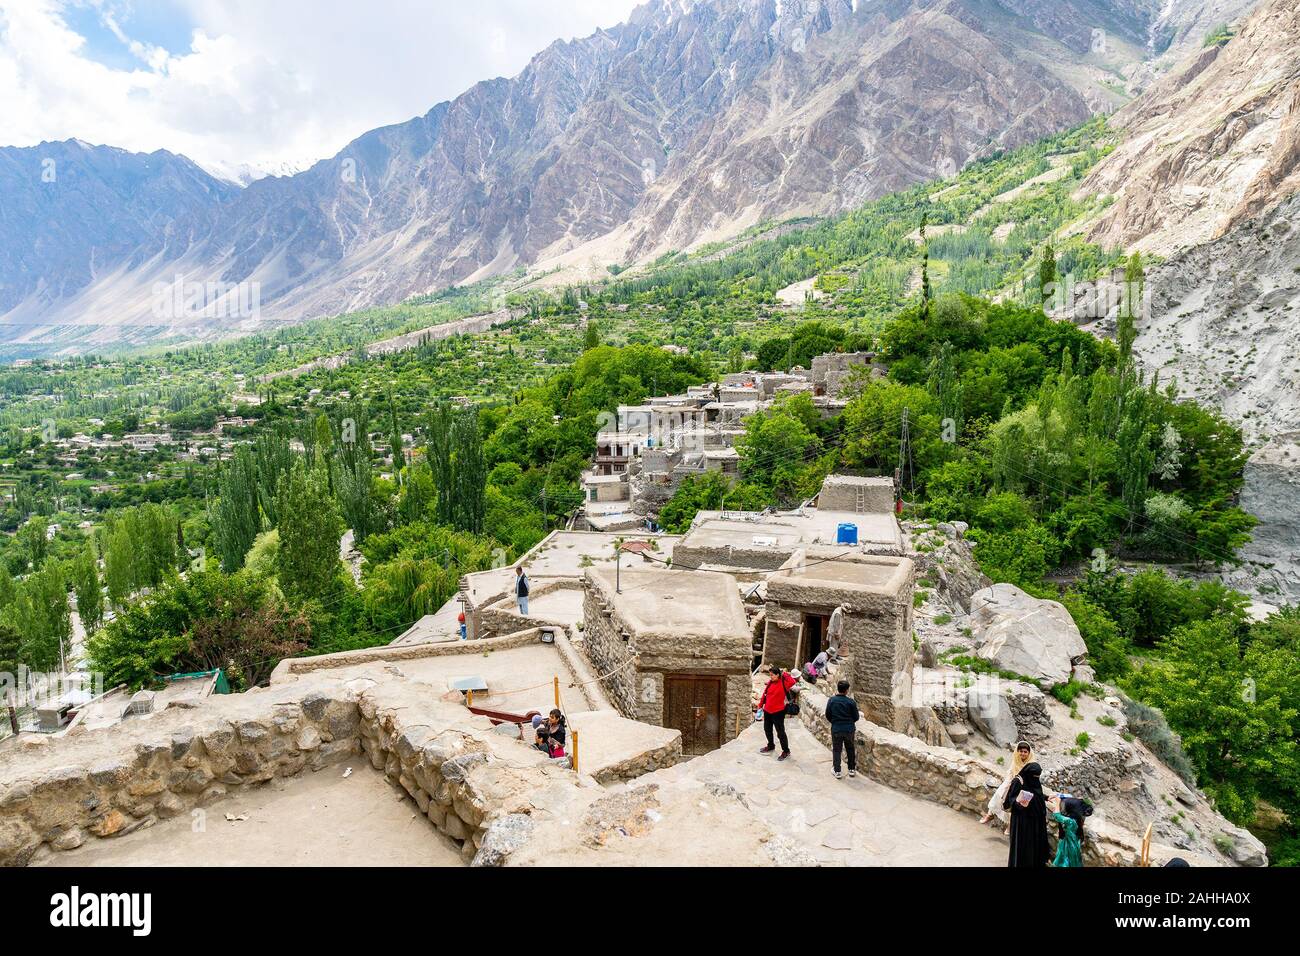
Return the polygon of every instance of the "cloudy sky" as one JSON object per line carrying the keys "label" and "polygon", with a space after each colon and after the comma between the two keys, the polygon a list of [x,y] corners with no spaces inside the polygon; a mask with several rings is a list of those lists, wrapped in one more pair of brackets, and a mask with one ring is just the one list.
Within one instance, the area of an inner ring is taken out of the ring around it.
{"label": "cloudy sky", "polygon": [[43,141],[75,138],[144,152],[166,147],[216,170],[305,164],[334,153],[363,131],[417,116],[482,79],[518,73],[532,55],[556,39],[567,39],[621,22],[636,4],[633,0],[0,0],[0,145],[31,146]]}

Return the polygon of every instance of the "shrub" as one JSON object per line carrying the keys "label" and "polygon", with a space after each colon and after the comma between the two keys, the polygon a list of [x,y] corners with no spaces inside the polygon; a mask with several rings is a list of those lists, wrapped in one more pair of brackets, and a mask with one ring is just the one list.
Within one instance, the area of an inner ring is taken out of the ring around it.
{"label": "shrub", "polygon": [[1191,762],[1184,752],[1180,738],[1170,728],[1162,712],[1125,696],[1123,700],[1124,711],[1131,732],[1148,747],[1157,758],[1176,774],[1189,786],[1196,786],[1196,774]]}
{"label": "shrub", "polygon": [[1128,642],[1123,638],[1117,625],[1104,610],[1079,592],[1070,590],[1061,599],[1062,603],[1070,613],[1088,649],[1089,662],[1102,680],[1114,680],[1128,673],[1131,667],[1128,656],[1129,650]]}
{"label": "shrub", "polygon": [[1084,685],[1080,682],[1073,679],[1064,684],[1059,684],[1053,687],[1051,691],[1052,696],[1064,704],[1069,705],[1073,705],[1077,697],[1083,691]]}

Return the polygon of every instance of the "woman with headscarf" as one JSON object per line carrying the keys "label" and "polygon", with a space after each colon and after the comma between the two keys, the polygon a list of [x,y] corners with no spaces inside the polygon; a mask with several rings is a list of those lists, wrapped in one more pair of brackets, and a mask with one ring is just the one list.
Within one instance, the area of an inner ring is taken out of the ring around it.
{"label": "woman with headscarf", "polygon": [[1046,803],[1040,780],[1041,768],[1037,762],[1029,762],[1012,780],[1003,808],[1010,811],[1010,841],[1008,867],[1042,867],[1047,865],[1049,858]]}
{"label": "woman with headscarf", "polygon": [[1011,764],[1003,782],[990,798],[985,813],[981,819],[980,823],[987,823],[996,816],[1004,824],[1009,824],[1009,818],[1003,807],[1012,780],[1026,764],[1032,760],[1032,753],[1029,742],[1020,739],[1016,745]]}
{"label": "woman with headscarf", "polygon": [[1048,799],[1047,807],[1052,819],[1058,826],[1058,836],[1056,856],[1052,863],[1052,867],[1082,867],[1081,844],[1081,817],[1063,812],[1063,794],[1057,794]]}

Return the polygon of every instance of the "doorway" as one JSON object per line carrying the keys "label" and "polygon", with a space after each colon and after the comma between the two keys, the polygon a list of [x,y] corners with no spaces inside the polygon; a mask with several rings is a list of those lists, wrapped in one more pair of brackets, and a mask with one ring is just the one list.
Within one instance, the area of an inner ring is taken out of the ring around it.
{"label": "doorway", "polygon": [[826,636],[829,630],[830,615],[811,612],[804,612],[801,632],[802,636],[798,655],[794,667],[801,668],[805,663],[813,661],[820,652],[827,649]]}
{"label": "doorway", "polygon": [[679,730],[682,734],[683,754],[691,756],[700,755],[718,748],[721,744],[723,692],[723,677],[711,675],[674,674],[665,676],[665,697],[664,726]]}

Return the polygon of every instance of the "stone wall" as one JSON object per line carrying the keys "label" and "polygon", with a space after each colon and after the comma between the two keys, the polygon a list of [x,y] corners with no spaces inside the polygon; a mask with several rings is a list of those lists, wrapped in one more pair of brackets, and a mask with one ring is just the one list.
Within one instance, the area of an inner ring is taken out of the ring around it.
{"label": "stone wall", "polygon": [[302,675],[373,662],[395,662],[433,657],[481,653],[493,650],[501,650],[529,645],[541,640],[537,629],[521,630],[496,638],[396,646],[389,645],[301,658],[286,658],[273,670],[270,680],[271,684],[281,683]]}
{"label": "stone wall", "polygon": [[579,783],[573,771],[510,736],[493,733],[470,721],[451,713],[452,720],[438,720],[436,706],[431,713],[418,690],[413,702],[411,688],[380,685],[362,694],[358,702],[360,746],[375,769],[403,788],[429,822],[438,830],[461,845],[462,856],[474,865],[500,866],[512,850],[526,842],[534,828],[532,798],[557,783],[572,786]]}
{"label": "stone wall", "polygon": [[773,601],[769,601],[765,606],[765,629],[764,633],[762,663],[766,665],[774,664],[787,668],[798,668],[804,663],[797,660],[802,622],[802,610]]}
{"label": "stone wall", "polygon": [[[605,694],[622,716],[662,725],[662,705],[648,708],[654,712],[643,715],[636,674],[629,634],[618,623],[609,604],[596,589],[587,588],[584,600],[584,614],[581,650],[598,675],[610,675],[601,682]],[[662,700],[662,681],[661,676],[652,699],[649,703]]]}
{"label": "stone wall", "polygon": [[[893,479],[832,475],[825,479],[817,499],[817,508],[822,511],[876,513],[888,514],[893,512],[895,505],[895,492]],[[857,503],[859,493],[863,495],[864,506],[859,510]]]}
{"label": "stone wall", "polygon": [[[867,720],[859,720],[855,731],[858,770],[880,783],[970,814],[982,815],[1003,777],[1004,770],[953,749],[928,745],[914,738],[880,727]],[[1083,845],[1084,863],[1090,866],[1138,866],[1142,840],[1138,835],[1093,817],[1088,821],[1088,835]],[[1044,787],[1050,790],[1070,789],[1083,795],[1091,795],[1090,787],[1079,785],[1085,775],[1105,777],[1107,770],[1085,755],[1077,762],[1044,775]],[[827,697],[804,684],[799,720],[823,745],[830,746],[830,728],[824,716]],[[1153,844],[1151,857],[1155,866],[1176,855],[1192,859],[1195,865],[1216,865],[1220,862],[1175,848]],[[1049,838],[1055,842],[1055,826],[1049,826]],[[1116,775],[1124,771],[1119,767],[1110,767]]]}
{"label": "stone wall", "polygon": [[360,714],[356,700],[338,687],[332,690],[306,690],[300,695],[282,696],[264,692],[211,699],[199,710],[170,710],[155,717],[66,738],[38,738],[7,753],[0,775],[0,865],[25,865],[43,843],[59,851],[77,848],[88,838],[108,838],[124,835],[218,800],[232,790],[315,769],[359,752]]}
{"label": "stone wall", "polygon": [[579,647],[597,674],[606,677],[600,682],[605,694],[622,716],[664,727],[666,695],[665,676],[675,674],[720,675],[723,679],[723,693],[720,741],[730,740],[752,720],[752,690],[750,674],[752,643],[749,633],[734,641],[712,634],[638,632],[619,615],[604,581],[588,573],[584,603],[584,629]]}
{"label": "stone wall", "polygon": [[511,595],[494,601],[471,612],[474,625],[472,632],[477,638],[493,638],[514,634],[523,630],[547,628],[557,626],[557,622],[535,613],[534,599],[543,595],[567,588],[579,588],[577,583],[567,580],[554,580],[530,586],[530,614],[526,616],[519,614],[515,597]]}
{"label": "stone wall", "polygon": [[[989,799],[1001,783],[1001,771],[989,763],[975,759],[953,749],[929,746],[914,738],[885,728],[864,719],[858,722],[856,730],[857,764],[860,771],[886,786],[908,792],[961,811],[982,815]],[[804,685],[799,718],[810,732],[823,744],[830,746],[830,729],[825,717],[826,696]]]}
{"label": "stone wall", "polygon": [[[216,699],[195,710],[175,711],[70,738],[41,738],[36,745],[9,750],[0,764],[0,865],[25,865],[43,844],[57,850],[72,850],[89,838],[114,838],[219,800],[231,791],[325,766],[364,752],[372,765],[405,791],[432,826],[461,845],[463,856],[477,865],[498,865],[531,831],[532,798],[557,786],[567,795],[589,786],[561,761],[553,761],[456,705],[429,699],[425,685],[387,677],[382,682],[363,676],[346,681],[316,680]],[[645,755],[648,761],[671,762],[671,753]],[[633,773],[634,759],[613,772]]]}
{"label": "stone wall", "polygon": [[791,576],[775,577],[768,582],[766,610],[767,620],[763,659],[784,666],[801,666],[805,661],[795,659],[795,641],[805,613],[829,614],[840,605],[844,610],[840,652],[853,687],[852,693],[866,717],[878,724],[904,731],[911,716],[911,709],[899,702],[910,690],[914,653],[911,629],[912,615],[910,579],[899,593],[874,593],[859,589],[838,589],[822,581]]}
{"label": "stone wall", "polygon": [[773,572],[786,565],[800,548],[793,545],[778,546],[723,544],[711,544],[707,534],[687,535],[674,549],[674,566],[687,569],[709,566],[752,572]]}

